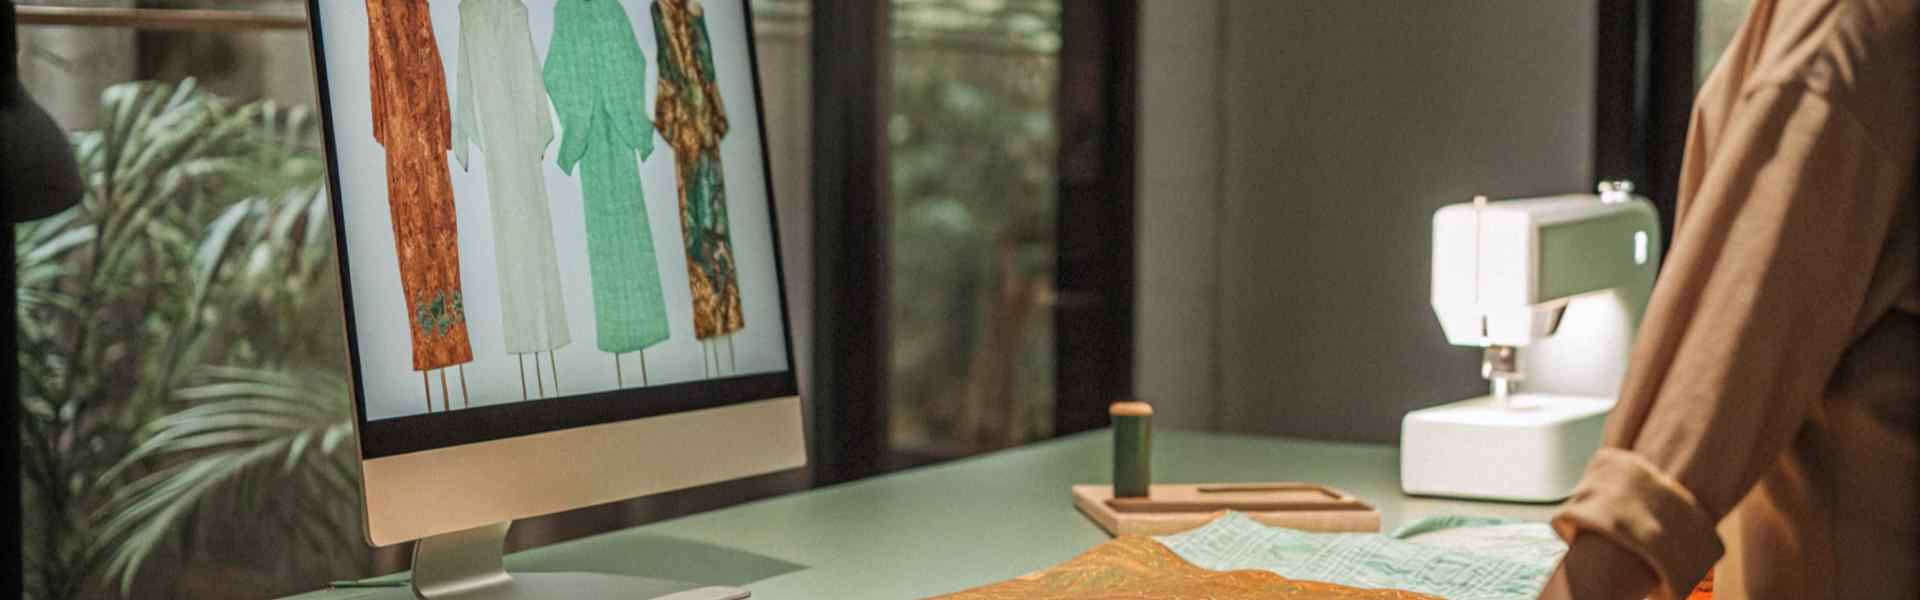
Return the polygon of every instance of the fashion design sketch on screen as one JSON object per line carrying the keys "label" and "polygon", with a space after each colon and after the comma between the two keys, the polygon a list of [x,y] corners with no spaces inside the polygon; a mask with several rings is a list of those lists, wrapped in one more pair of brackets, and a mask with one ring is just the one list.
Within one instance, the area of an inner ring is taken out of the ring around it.
{"label": "fashion design sketch on screen", "polygon": [[[675,153],[680,214],[688,265],[696,338],[704,342],[745,328],[730,236],[720,145],[729,127],[719,90],[708,30],[700,4],[686,0],[657,0],[650,6],[658,45],[659,76],[654,122]],[[709,364],[719,371],[722,363],[718,347],[708,343]]]}
{"label": "fashion design sketch on screen", "polygon": [[[443,66],[425,2],[367,1],[372,121],[375,140],[385,148],[389,202],[397,257],[411,333],[413,370],[421,371],[428,407],[432,411],[432,391],[426,371],[439,370],[443,408],[450,408],[450,390],[444,368],[473,360],[467,329],[461,287],[454,201],[446,158],[451,135]],[[461,392],[465,396],[465,379],[461,371]]]}
{"label": "fashion design sketch on screen", "polygon": [[[570,343],[548,195],[541,164],[554,135],[547,90],[540,73],[524,4],[519,0],[464,0],[459,4],[460,44],[453,134],[453,154],[463,169],[470,169],[469,146],[476,146],[483,156],[489,196],[505,350],[524,363],[523,355],[534,354],[536,391],[541,398],[547,396],[538,353],[552,351]],[[559,393],[558,362],[548,357],[554,392]],[[523,398],[528,395],[522,375]]]}
{"label": "fashion design sketch on screen", "polygon": [[577,167],[582,186],[597,346],[613,356],[617,380],[624,386],[619,357],[623,353],[640,351],[641,381],[645,385],[645,349],[669,338],[668,319],[638,164],[652,154],[653,126],[647,117],[645,99],[646,60],[627,14],[619,3],[600,0],[560,0],[556,6],[555,26],[544,68],[545,81],[562,123],[562,139],[557,159],[560,168],[571,175]]}

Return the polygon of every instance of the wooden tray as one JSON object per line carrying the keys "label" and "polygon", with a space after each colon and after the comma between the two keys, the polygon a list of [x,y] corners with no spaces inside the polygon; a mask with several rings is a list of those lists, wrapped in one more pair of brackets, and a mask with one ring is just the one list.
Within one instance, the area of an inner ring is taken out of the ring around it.
{"label": "wooden tray", "polygon": [[1377,510],[1357,498],[1337,489],[1312,483],[1243,483],[1239,484],[1153,484],[1146,498],[1113,498],[1111,485],[1075,485],[1072,489],[1075,506],[1111,535],[1166,535],[1199,527],[1235,509],[1266,525],[1320,532],[1379,532],[1380,516]]}

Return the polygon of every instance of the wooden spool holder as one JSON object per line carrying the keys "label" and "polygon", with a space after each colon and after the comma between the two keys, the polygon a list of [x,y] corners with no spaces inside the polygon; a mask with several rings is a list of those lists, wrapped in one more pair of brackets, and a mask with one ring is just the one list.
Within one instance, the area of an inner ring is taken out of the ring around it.
{"label": "wooden spool holder", "polygon": [[1229,510],[1241,512],[1258,522],[1271,526],[1318,532],[1379,532],[1380,513],[1367,503],[1341,490],[1318,484],[1286,482],[1282,483],[1217,484],[1154,484],[1149,487],[1149,496],[1136,498],[1114,498],[1111,485],[1076,485],[1072,487],[1075,506],[1111,535],[1165,535],[1197,528],[1222,516]]}

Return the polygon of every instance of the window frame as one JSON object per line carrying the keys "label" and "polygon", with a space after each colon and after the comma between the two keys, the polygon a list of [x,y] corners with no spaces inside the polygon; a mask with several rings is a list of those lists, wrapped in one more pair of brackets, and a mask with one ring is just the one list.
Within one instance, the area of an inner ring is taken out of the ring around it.
{"label": "window frame", "polygon": [[[813,101],[812,120],[813,349],[809,387],[812,472],[817,486],[877,475],[889,468],[887,275],[888,171],[886,126],[891,74],[889,0],[812,0],[811,83]],[[1062,41],[1056,122],[1062,124],[1055,285],[1062,300],[1055,305],[1055,436],[1106,426],[1106,405],[1132,396],[1135,84],[1138,0],[1062,0]]]}
{"label": "window frame", "polygon": [[1698,36],[1698,0],[1600,0],[1597,4],[1599,30],[1596,39],[1594,159],[1593,174],[1596,179],[1627,179],[1636,183],[1638,192],[1651,200],[1659,216],[1661,227],[1669,238],[1661,252],[1672,246],[1681,164],[1694,99]]}

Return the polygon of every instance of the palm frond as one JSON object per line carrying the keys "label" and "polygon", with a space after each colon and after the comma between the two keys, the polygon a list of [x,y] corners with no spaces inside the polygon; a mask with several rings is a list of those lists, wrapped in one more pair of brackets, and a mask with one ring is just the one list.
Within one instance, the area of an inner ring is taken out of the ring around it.
{"label": "palm frond", "polygon": [[148,439],[105,475],[109,481],[151,464],[163,465],[119,487],[100,511],[105,520],[98,542],[111,550],[105,573],[128,592],[149,557],[180,532],[180,523],[218,495],[243,491],[302,489],[300,494],[276,493],[272,503],[250,503],[298,525],[301,536],[329,534],[330,538],[311,542],[335,542],[347,525],[335,521],[336,507],[353,505],[355,472],[351,454],[336,441],[352,432],[345,380],[327,373],[292,374],[262,369],[226,367],[206,369],[200,374],[205,383],[181,389],[176,396],[193,401],[189,407],[151,422]]}

